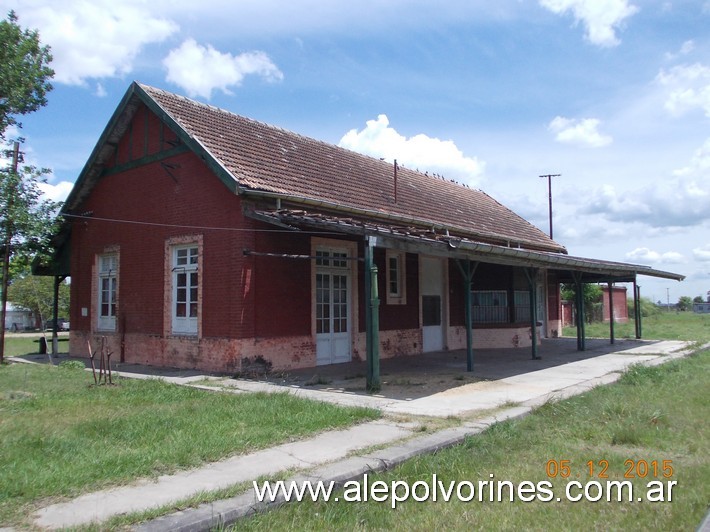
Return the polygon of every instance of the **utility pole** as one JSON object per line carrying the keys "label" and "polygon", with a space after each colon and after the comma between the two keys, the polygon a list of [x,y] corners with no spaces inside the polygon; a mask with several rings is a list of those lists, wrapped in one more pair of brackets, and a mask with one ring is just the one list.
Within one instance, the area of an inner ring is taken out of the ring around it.
{"label": "utility pole", "polygon": [[548,182],[549,211],[549,235],[552,240],[553,238],[553,227],[552,206],[552,202],[551,179],[553,177],[558,177],[562,174],[547,174],[538,176],[542,178],[547,178]]}
{"label": "utility pole", "polygon": [[[8,214],[5,221],[6,226],[5,228],[6,232],[4,246],[4,252],[2,268],[2,284],[0,288],[2,289],[0,307],[0,364],[4,363],[5,333],[5,324],[7,304],[7,291],[9,284],[9,269],[11,245],[12,233],[12,220]],[[19,159],[19,142],[16,141],[13,146],[11,171],[13,175],[17,174]],[[13,195],[11,193],[8,199],[8,204],[11,205]]]}

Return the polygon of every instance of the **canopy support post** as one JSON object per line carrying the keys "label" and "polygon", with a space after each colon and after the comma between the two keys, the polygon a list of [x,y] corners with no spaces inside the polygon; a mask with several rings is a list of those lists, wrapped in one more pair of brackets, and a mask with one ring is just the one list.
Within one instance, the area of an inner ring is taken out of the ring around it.
{"label": "canopy support post", "polygon": [[464,283],[465,327],[466,325],[466,348],[467,372],[473,372],[474,363],[472,342],[473,338],[472,311],[472,292],[473,276],[478,265],[478,262],[472,262],[468,259],[462,264],[461,260],[457,259],[456,262],[463,277]]}

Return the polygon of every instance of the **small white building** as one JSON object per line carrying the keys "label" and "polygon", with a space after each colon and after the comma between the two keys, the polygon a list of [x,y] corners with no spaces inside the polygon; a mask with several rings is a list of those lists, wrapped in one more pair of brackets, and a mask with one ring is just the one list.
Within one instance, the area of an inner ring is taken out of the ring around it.
{"label": "small white building", "polygon": [[32,328],[36,325],[32,311],[16,305],[8,301],[6,309],[5,329],[11,331],[23,331],[28,328]]}

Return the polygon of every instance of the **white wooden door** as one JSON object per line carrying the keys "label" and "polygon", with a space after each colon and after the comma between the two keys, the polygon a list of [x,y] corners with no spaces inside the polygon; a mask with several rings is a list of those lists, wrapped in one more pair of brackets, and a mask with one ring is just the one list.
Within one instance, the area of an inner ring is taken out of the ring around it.
{"label": "white wooden door", "polygon": [[[347,362],[351,361],[350,314],[350,275],[346,268],[347,262],[338,258],[332,258],[328,252],[324,252],[319,260],[320,266],[317,266],[315,279],[316,359],[316,363],[320,365]],[[337,268],[340,264],[344,268]]]}
{"label": "white wooden door", "polygon": [[444,275],[444,263],[442,259],[430,257],[421,257],[420,263],[422,326],[422,346],[423,352],[439,351],[444,349],[444,310],[445,306]]}

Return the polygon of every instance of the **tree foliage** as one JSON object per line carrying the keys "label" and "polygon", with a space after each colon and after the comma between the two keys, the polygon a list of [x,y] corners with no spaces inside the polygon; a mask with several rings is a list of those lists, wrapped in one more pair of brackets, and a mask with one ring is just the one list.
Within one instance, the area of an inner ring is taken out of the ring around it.
{"label": "tree foliage", "polygon": [[32,166],[24,166],[15,173],[12,168],[0,169],[0,241],[3,246],[0,250],[0,257],[5,258],[6,249],[9,250],[9,259],[27,263],[36,255],[48,252],[48,238],[55,230],[59,221],[55,215],[61,203],[43,199],[39,184],[46,169],[38,169]]}
{"label": "tree foliage", "polygon": [[677,306],[678,310],[683,311],[685,311],[692,310],[693,306],[693,299],[688,296],[681,296],[678,301]]}
{"label": "tree foliage", "polygon": [[[601,310],[602,288],[598,284],[584,283],[582,286],[582,294],[587,322],[591,323],[595,319],[601,319]],[[562,299],[576,303],[576,293],[574,284],[563,284],[561,289]]]}
{"label": "tree foliage", "polygon": [[[10,274],[9,265],[13,256],[26,261],[30,254],[40,253],[47,249],[48,238],[56,222],[54,217],[58,204],[43,199],[37,183],[44,171],[28,165],[20,168],[17,150],[11,150],[12,163],[0,172],[0,260],[2,264],[2,273],[0,321],[0,365],[4,358],[4,323]],[[46,95],[53,88],[49,81],[55,72],[48,66],[52,59],[49,48],[41,45],[38,32],[20,28],[15,11],[10,11],[7,20],[0,21],[0,143],[4,142],[7,128],[12,125],[22,126],[15,117],[36,111],[47,103]]]}
{"label": "tree foliage", "polygon": [[[54,279],[50,277],[42,277],[26,275],[14,279],[8,289],[8,299],[17,305],[32,311],[37,318],[45,321],[53,317],[54,285]],[[69,310],[70,287],[65,281],[59,284],[58,316],[63,317],[68,316]]]}
{"label": "tree foliage", "polygon": [[47,103],[46,94],[53,89],[50,80],[55,73],[48,65],[52,59],[49,47],[41,45],[37,30],[22,29],[19,25],[17,17],[13,10],[9,12],[7,20],[0,21],[0,140],[5,140],[5,130],[11,125],[21,126],[14,115],[23,115],[36,111]]}

